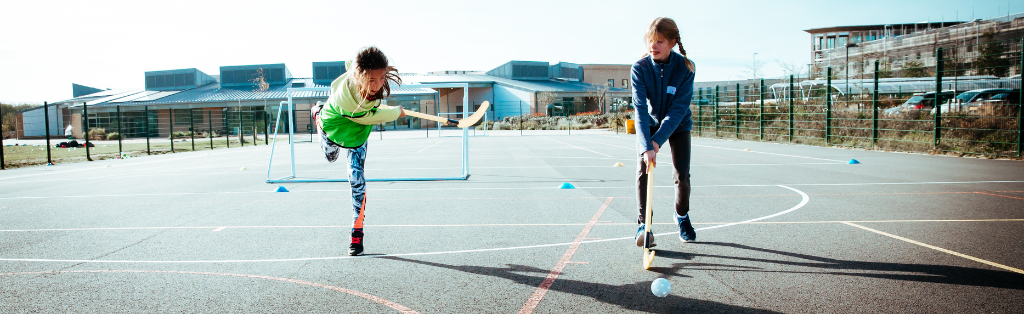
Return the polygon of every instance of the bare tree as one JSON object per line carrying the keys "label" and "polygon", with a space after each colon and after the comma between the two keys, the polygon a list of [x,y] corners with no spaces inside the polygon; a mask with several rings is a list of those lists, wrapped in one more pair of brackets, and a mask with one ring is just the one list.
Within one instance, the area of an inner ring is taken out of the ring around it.
{"label": "bare tree", "polygon": [[601,112],[605,112],[605,106],[607,102],[607,98],[609,94],[610,88],[608,85],[598,85],[592,84],[590,88],[587,91],[587,97],[594,98],[597,100],[599,109]]}
{"label": "bare tree", "polygon": [[763,76],[762,70],[766,62],[755,60],[751,65],[746,67],[744,73],[748,73],[750,78],[755,79],[759,78]]}
{"label": "bare tree", "polygon": [[799,65],[794,62],[787,62],[776,59],[775,61],[783,70],[786,77],[791,75],[795,77],[799,77],[802,72],[803,74],[803,66]]}
{"label": "bare tree", "polygon": [[546,112],[547,106],[553,104],[557,98],[555,93],[550,91],[543,91],[545,92],[540,92],[536,94],[537,102],[537,111],[538,113],[542,112]]}

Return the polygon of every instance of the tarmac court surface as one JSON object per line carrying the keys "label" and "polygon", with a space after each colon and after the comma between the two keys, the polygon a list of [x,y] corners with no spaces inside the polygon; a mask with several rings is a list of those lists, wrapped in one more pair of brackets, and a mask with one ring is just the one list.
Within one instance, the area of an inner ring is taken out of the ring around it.
{"label": "tarmac court surface", "polygon": [[[1024,313],[1024,162],[963,158],[780,144],[693,138],[691,216],[698,231],[697,243],[682,243],[672,218],[674,191],[668,146],[661,153],[654,173],[656,256],[651,270],[642,270],[642,252],[633,239],[637,226],[635,137],[608,131],[518,133],[495,131],[469,138],[468,181],[368,182],[364,256],[347,256],[352,211],[348,183],[265,183],[289,175],[288,146],[279,140],[268,176],[271,146],[223,149],[0,171],[0,312],[309,312],[412,313],[680,313],[695,312],[762,313],[882,312],[887,313]],[[462,176],[462,138],[389,131],[371,136],[366,169],[367,178],[421,178]],[[298,178],[346,178],[345,163],[326,163],[317,143],[297,142],[295,147]],[[671,281],[671,293],[663,299],[651,294],[650,283],[659,277]],[[576,189],[559,189],[566,182]],[[281,185],[290,192],[273,192]]]}

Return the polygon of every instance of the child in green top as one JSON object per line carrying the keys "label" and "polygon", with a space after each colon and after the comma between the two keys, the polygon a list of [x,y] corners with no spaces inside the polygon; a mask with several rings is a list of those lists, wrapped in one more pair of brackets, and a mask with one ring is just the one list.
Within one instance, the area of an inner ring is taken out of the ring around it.
{"label": "child in green top", "polygon": [[331,83],[331,94],[327,102],[319,102],[311,109],[311,116],[319,134],[321,146],[326,158],[330,162],[336,161],[343,148],[348,158],[348,172],[353,202],[353,221],[349,254],[354,256],[363,253],[363,224],[366,202],[364,169],[367,145],[367,141],[373,125],[396,120],[405,116],[401,107],[381,105],[381,100],[387,98],[390,93],[389,81],[401,85],[401,80],[397,74],[397,69],[388,65],[387,57],[377,47],[368,47],[359,51],[354,62],[346,62],[346,72]]}

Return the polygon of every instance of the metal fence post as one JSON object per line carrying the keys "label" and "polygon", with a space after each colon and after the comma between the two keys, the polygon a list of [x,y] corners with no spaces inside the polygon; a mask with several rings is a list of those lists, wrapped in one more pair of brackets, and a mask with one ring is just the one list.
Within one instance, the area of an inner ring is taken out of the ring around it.
{"label": "metal fence post", "polygon": [[717,84],[715,88],[714,101],[714,106],[713,108],[714,112],[715,132],[715,136],[713,137],[718,137],[719,125],[718,106],[719,108],[719,87]]}
{"label": "metal fence post", "polygon": [[52,165],[52,162],[50,146],[50,127],[49,123],[48,104],[47,102],[44,102],[44,123],[46,140],[47,162],[48,165]]}
{"label": "metal fence post", "polygon": [[269,135],[269,125],[270,127],[268,115],[265,110],[261,116],[263,120],[264,129],[265,137],[265,145],[269,145],[269,139],[268,141]]}
{"label": "metal fence post", "polygon": [[878,71],[879,69],[879,64],[877,60],[874,63],[873,87],[872,102],[872,109],[873,113],[872,124],[872,147],[875,147],[879,136],[878,121],[878,109],[879,75]]}
{"label": "metal fence post", "polygon": [[120,107],[121,106],[117,105],[115,106],[116,112],[118,136],[118,137],[119,159],[123,152],[122,143],[123,133],[122,129],[121,114]]}
{"label": "metal fence post", "polygon": [[[230,124],[229,111],[224,107],[223,114],[223,124],[225,131],[226,144],[226,148],[230,148]],[[295,126],[293,118],[291,121],[293,127]],[[293,117],[294,118],[294,111],[291,111]],[[291,110],[293,109],[288,109]]]}
{"label": "metal fence post", "polygon": [[3,158],[4,149],[3,140],[3,106],[0,106],[0,170],[2,170],[7,169],[7,167],[5,163],[4,165]]}
{"label": "metal fence post", "polygon": [[794,132],[794,79],[793,75],[790,75],[789,80],[790,83],[788,91],[789,97],[789,142],[793,142]]}
{"label": "metal fence post", "polygon": [[145,130],[144,132],[146,135],[146,139],[147,155],[151,155],[150,139],[150,135],[149,120],[148,106],[144,106],[144,126]]}
{"label": "metal fence post", "polygon": [[758,116],[759,126],[759,140],[762,141],[764,140],[764,122],[763,118],[764,104],[764,79],[761,77],[759,87],[759,112]]}
{"label": "metal fence post", "polygon": [[[1024,123],[1024,103],[1023,103],[1018,106],[1018,119],[1017,123],[1018,127],[1017,134],[1018,139],[1017,146],[1017,157],[1022,158],[1022,146],[1024,146]],[[1022,39],[1020,43],[1020,62],[1018,70],[1018,74],[1024,73],[1024,39]],[[1024,99],[1024,84],[1021,84],[1018,88],[1019,94],[1018,99],[1020,100]]]}
{"label": "metal fence post", "polygon": [[697,125],[696,124],[697,128],[698,137],[702,136],[701,135],[703,123],[701,102],[704,98],[704,90],[702,87],[698,92],[699,96],[698,97],[697,108],[698,106]]}
{"label": "metal fence post", "polygon": [[89,129],[89,119],[87,109],[87,103],[83,103],[83,112],[84,126],[83,128],[85,140],[85,145],[87,156],[87,161],[92,161],[91,156],[90,147],[90,143],[89,138],[90,140]]}
{"label": "metal fence post", "polygon": [[[251,120],[254,132],[253,137],[254,139],[253,146],[257,146],[258,144],[258,130],[256,122],[257,120],[256,115],[256,111],[251,108],[253,107],[250,107],[251,115]],[[314,126],[313,127],[314,132],[316,128],[315,126]],[[313,120],[309,122],[313,123]]]}
{"label": "metal fence post", "polygon": [[210,141],[210,149],[213,150],[214,148],[213,132],[212,123],[212,110],[207,110],[208,114],[208,119],[207,117],[208,123],[208,134]]}
{"label": "metal fence post", "polygon": [[194,108],[189,108],[190,122],[190,131],[191,147],[192,151],[195,151],[195,142],[194,135],[195,131],[194,118]]}
{"label": "metal fence post", "polygon": [[242,112],[240,107],[239,106],[239,110],[237,113],[239,120],[239,134],[238,134],[241,148],[242,147],[244,147],[244,126],[243,121],[244,121]]}
{"label": "metal fence post", "polygon": [[736,105],[734,113],[735,127],[735,137],[740,139],[740,118],[739,114],[740,110],[740,99],[741,101],[742,90],[738,82],[736,85]]}
{"label": "metal fence post", "polygon": [[826,97],[825,102],[826,106],[825,111],[826,116],[825,119],[825,137],[826,145],[830,144],[831,128],[831,105],[831,90],[832,72],[832,68],[828,66],[827,73],[827,83],[825,87],[826,89]]}
{"label": "metal fence post", "polygon": [[3,140],[3,106],[0,106],[0,170],[2,170],[7,169],[7,167],[5,163],[4,165],[3,158],[4,149]]}
{"label": "metal fence post", "polygon": [[941,73],[943,69],[943,52],[941,47],[936,49],[936,89],[935,98],[932,104],[935,104],[936,112],[934,116],[934,139],[933,146],[936,150],[940,144],[941,132],[941,105],[939,102],[941,91],[941,85],[942,77]]}
{"label": "metal fence post", "polygon": [[173,115],[174,113],[172,108],[169,108],[169,129],[170,147],[171,153],[174,153],[174,130],[173,132],[174,124],[174,117]]}

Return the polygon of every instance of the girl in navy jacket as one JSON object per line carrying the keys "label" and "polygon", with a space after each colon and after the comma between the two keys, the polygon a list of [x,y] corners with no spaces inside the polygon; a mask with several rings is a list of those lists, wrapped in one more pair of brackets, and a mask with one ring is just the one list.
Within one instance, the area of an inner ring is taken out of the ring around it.
{"label": "girl in navy jacket", "polygon": [[[636,112],[637,150],[639,154],[638,162],[637,191],[640,225],[636,237],[638,246],[643,246],[643,235],[648,227],[644,225],[647,175],[647,164],[656,165],[656,154],[667,141],[671,147],[674,183],[676,188],[675,212],[674,217],[680,229],[680,239],[684,242],[692,242],[696,240],[696,234],[691,224],[688,214],[689,209],[690,183],[689,167],[691,151],[690,134],[692,127],[692,113],[690,108],[695,72],[695,65],[687,56],[680,41],[679,29],[671,18],[657,18],[650,25],[645,35],[648,53],[631,67],[631,79],[633,87],[633,99],[632,104]],[[679,49],[679,54],[672,50],[676,45]]]}

